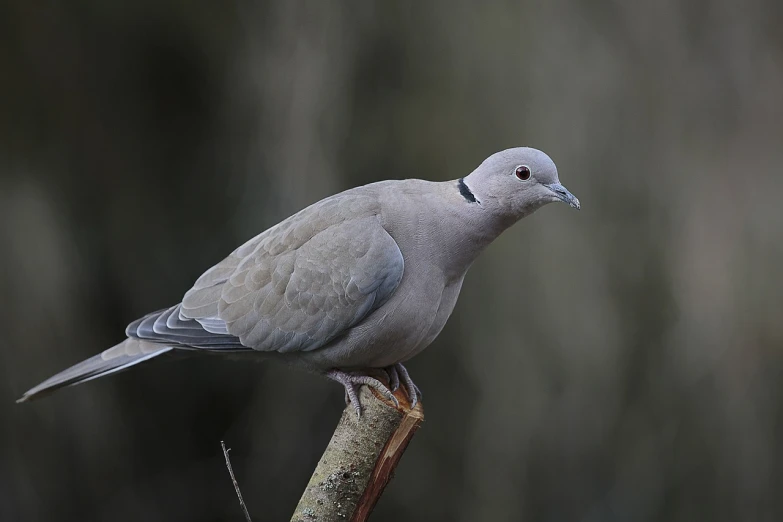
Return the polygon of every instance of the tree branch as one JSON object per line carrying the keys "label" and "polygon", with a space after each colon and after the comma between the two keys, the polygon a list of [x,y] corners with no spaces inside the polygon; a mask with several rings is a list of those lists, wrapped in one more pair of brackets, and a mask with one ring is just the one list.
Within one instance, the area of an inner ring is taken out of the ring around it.
{"label": "tree branch", "polygon": [[363,385],[359,391],[359,397],[364,408],[362,417],[358,419],[353,405],[348,405],[344,411],[331,440],[317,466],[301,498],[292,518],[292,522],[362,522],[366,521],[389,481],[410,440],[424,418],[421,402],[413,411],[403,390],[399,388],[395,394],[400,404],[399,410]]}

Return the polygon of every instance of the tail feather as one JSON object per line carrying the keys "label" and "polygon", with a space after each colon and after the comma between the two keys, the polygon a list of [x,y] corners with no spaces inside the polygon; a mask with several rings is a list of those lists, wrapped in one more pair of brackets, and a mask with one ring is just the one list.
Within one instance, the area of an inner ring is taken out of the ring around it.
{"label": "tail feather", "polygon": [[135,365],[172,350],[172,346],[131,338],[129,338],[119,344],[99,354],[77,364],[57,374],[27,391],[17,402],[23,402],[43,396],[63,387],[74,385],[117,372],[122,371]]}

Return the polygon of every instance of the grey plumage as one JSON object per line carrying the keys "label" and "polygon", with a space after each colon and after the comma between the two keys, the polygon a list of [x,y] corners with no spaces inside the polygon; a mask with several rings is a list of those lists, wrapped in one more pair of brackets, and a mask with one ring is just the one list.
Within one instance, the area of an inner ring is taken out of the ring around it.
{"label": "grey plumage", "polygon": [[62,387],[77,384],[124,370],[152,358],[171,351],[174,347],[163,344],[149,342],[133,338],[129,338],[119,344],[73,366],[59,373],[27,391],[17,402],[21,402],[50,393]]}
{"label": "grey plumage", "polygon": [[178,305],[146,315],[128,326],[124,342],[55,376],[25,393],[20,401],[63,387],[119,371],[161,354],[184,351],[247,352],[280,359],[309,370],[324,373],[344,384],[353,401],[352,385],[369,381],[350,377],[369,368],[385,368],[396,379],[397,369],[403,372],[416,401],[416,390],[401,364],[419,352],[435,339],[454,308],[465,274],[477,255],[508,226],[549,202],[561,200],[579,209],[579,203],[559,182],[555,165],[543,152],[527,148],[515,148],[490,156],[470,175],[455,181],[438,183],[419,180],[386,181],[355,188],[317,202],[246,242],[200,277]]}

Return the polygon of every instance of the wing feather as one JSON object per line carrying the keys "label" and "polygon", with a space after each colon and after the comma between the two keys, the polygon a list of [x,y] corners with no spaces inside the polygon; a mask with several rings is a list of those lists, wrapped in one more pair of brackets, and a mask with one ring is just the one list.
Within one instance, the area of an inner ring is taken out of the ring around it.
{"label": "wing feather", "polygon": [[185,296],[178,313],[182,321],[193,320],[207,333],[227,334],[239,340],[242,345],[256,350],[285,352],[314,350],[326,344],[356,324],[387,300],[398,286],[404,270],[404,261],[398,245],[379,223],[375,198],[361,195],[347,196],[343,194],[323,201],[306,209],[244,244],[223,261],[205,273]]}

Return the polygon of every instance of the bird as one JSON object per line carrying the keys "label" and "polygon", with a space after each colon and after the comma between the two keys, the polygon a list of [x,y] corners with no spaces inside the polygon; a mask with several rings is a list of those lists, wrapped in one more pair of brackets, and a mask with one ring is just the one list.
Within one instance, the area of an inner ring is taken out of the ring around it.
{"label": "bird", "polygon": [[[57,374],[27,391],[17,402],[24,402],[66,387],[122,371],[165,354],[181,355],[194,352],[209,352],[233,356],[243,354],[272,359],[327,377],[343,385],[346,399],[361,417],[358,387],[365,384],[398,405],[394,392],[402,385],[414,408],[423,395],[403,364],[434,342],[454,309],[467,271],[480,253],[506,229],[550,202],[563,202],[578,210],[581,202],[560,183],[556,166],[549,156],[536,148],[514,147],[490,155],[466,176],[445,183],[414,179],[380,181],[347,190],[318,201],[249,240],[200,276],[178,304],[146,315],[127,325],[124,341]],[[387,384],[377,375],[385,370]]]}

